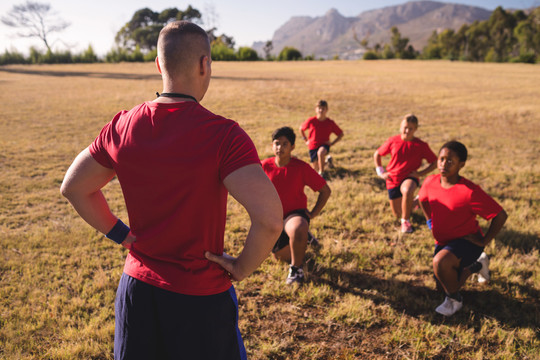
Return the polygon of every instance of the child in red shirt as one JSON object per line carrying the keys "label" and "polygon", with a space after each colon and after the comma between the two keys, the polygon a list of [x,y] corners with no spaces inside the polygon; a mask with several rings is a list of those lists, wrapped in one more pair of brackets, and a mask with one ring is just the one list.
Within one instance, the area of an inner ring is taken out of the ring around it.
{"label": "child in red shirt", "polygon": [[[461,142],[451,141],[441,147],[437,162],[440,174],[429,176],[424,182],[419,194],[420,204],[435,239],[436,246],[433,261],[433,267],[438,287],[442,287],[446,294],[445,300],[435,311],[445,316],[450,316],[462,308],[462,298],[459,291],[472,273],[479,272],[479,279],[489,280],[488,257],[483,251],[485,246],[498,234],[507,219],[507,215],[500,205],[488,195],[477,185],[459,175],[459,171],[465,164],[467,157],[467,149]],[[476,219],[477,215],[491,221],[487,234],[483,234]]]}
{"label": "child in red shirt", "polygon": [[[329,198],[331,191],[323,178],[319,175],[306,163],[292,156],[291,152],[295,147],[295,133],[290,127],[283,127],[274,131],[272,135],[272,147],[275,157],[269,158],[262,161],[262,166],[264,171],[275,186],[282,203],[284,218],[284,228],[272,251],[277,259],[290,263],[290,268],[286,283],[288,284],[304,282],[303,263],[307,245],[310,220],[319,214]],[[319,193],[316,203],[311,211],[307,210],[307,198],[304,192],[304,186],[308,186]]]}
{"label": "child in red shirt", "polygon": [[[327,160],[330,167],[333,167],[331,156],[325,157],[330,151],[330,147],[343,138],[344,134],[343,132],[335,122],[326,116],[328,109],[328,103],[324,100],[320,100],[315,107],[316,116],[308,118],[300,127],[300,132],[309,149],[309,153],[313,168],[322,176],[324,172],[325,165]],[[330,141],[330,136],[333,132],[337,137],[332,141]],[[308,137],[306,137],[305,131],[308,131]]]}
{"label": "child in red shirt", "polygon": [[[391,208],[394,215],[401,220],[401,232],[406,233],[410,233],[414,230],[409,220],[412,210],[415,190],[419,185],[419,177],[426,175],[435,169],[437,158],[427,143],[414,136],[418,126],[418,120],[415,115],[411,114],[405,116],[400,125],[400,134],[389,138],[382,146],[378,148],[374,154],[374,160],[377,174],[386,181]],[[381,157],[390,154],[391,158],[385,170],[382,166]],[[422,164],[422,159],[426,159],[429,165],[419,172],[418,170]]]}

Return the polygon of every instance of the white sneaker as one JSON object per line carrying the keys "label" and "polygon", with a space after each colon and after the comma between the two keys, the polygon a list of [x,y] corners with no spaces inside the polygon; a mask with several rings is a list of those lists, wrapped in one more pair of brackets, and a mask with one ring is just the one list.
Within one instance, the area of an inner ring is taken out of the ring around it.
{"label": "white sneaker", "polygon": [[442,315],[447,316],[451,316],[462,308],[463,303],[447,296],[446,296],[444,302],[435,309],[436,312]]}
{"label": "white sneaker", "polygon": [[331,155],[328,155],[325,160],[325,162],[331,170],[332,169],[334,168],[333,159]]}
{"label": "white sneaker", "polygon": [[476,260],[482,264],[482,267],[478,273],[478,282],[480,283],[484,283],[490,280],[489,263],[489,259],[486,253],[482,252],[481,256]]}

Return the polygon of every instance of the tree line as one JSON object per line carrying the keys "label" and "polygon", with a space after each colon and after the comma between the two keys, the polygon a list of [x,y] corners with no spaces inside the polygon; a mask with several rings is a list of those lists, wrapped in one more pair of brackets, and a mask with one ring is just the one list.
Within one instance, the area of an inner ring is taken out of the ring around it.
{"label": "tree line", "polygon": [[[458,30],[447,29],[440,32],[434,31],[421,52],[416,50],[395,26],[391,28],[390,43],[369,45],[369,38],[355,39],[365,51],[363,56],[364,60],[381,59],[448,59],[453,60],[505,62],[509,61],[533,63],[539,61],[540,45],[540,6],[527,13],[521,10],[509,12],[498,6],[493,12],[488,20],[464,25]],[[73,54],[69,51],[52,51],[49,42],[50,34],[64,30],[70,24],[52,14],[50,5],[27,0],[25,4],[14,6],[7,16],[2,16],[1,21],[6,25],[27,30],[20,36],[29,37],[36,37],[42,40],[47,50],[42,52],[33,47],[27,57],[16,51],[5,50],[4,55],[0,54],[0,65],[20,63],[26,64],[49,63],[88,63],[101,61],[112,62],[134,62],[153,61],[157,54],[156,45],[159,32],[164,25],[176,20],[188,20],[202,25],[202,13],[190,5],[183,11],[176,8],[169,8],[157,13],[148,8],[137,10],[131,19],[118,32],[115,37],[115,46],[100,60],[91,45],[83,53]],[[211,27],[207,30],[211,43],[212,58],[217,61],[296,60],[316,60],[313,55],[304,56],[298,49],[288,46],[284,47],[277,56],[272,55],[273,45],[272,41],[267,41],[263,49],[264,55],[262,59],[254,49],[247,47],[241,47],[236,50],[234,38],[224,34],[218,34],[216,27]],[[340,59],[337,54],[333,59]]]}
{"label": "tree line", "polygon": [[506,11],[501,7],[497,7],[492,13],[489,19],[484,21],[476,21],[471,24],[464,24],[459,30],[447,29],[440,32],[434,31],[422,51],[418,53],[409,43],[409,38],[403,38],[396,26],[391,29],[392,34],[390,44],[381,45],[377,44],[373,47],[368,47],[368,39],[362,39],[361,44],[367,49],[363,59],[389,59],[393,58],[412,59],[443,59],[482,62],[517,62],[534,63],[539,61],[540,47],[540,7],[535,8],[528,14],[521,10],[510,12]]}

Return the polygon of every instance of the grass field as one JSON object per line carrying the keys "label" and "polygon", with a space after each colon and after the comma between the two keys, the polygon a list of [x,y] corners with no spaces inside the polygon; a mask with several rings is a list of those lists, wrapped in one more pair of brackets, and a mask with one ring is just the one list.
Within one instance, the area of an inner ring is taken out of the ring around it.
{"label": "grass field", "polygon": [[[329,115],[345,130],[345,138],[332,149],[337,168],[330,172],[332,195],[322,215],[312,221],[312,229],[324,246],[319,250],[308,249],[306,266],[309,282],[300,289],[283,286],[288,266],[269,258],[253,276],[236,285],[240,304],[240,324],[250,359],[540,359],[540,155],[540,65],[408,61],[302,62],[213,63],[213,80],[202,104],[215,112],[237,120],[252,137],[262,159],[271,155],[271,130],[287,124],[295,129],[314,112],[314,103],[322,97],[330,103]],[[0,67],[0,332],[0,359],[112,359],[114,324],[114,298],[126,251],[86,225],[58,192],[65,171],[78,152],[88,145],[116,112],[153,98],[162,84],[152,64],[95,64],[89,65],[14,66]],[[401,117],[411,111],[418,116],[421,125],[416,135],[428,142],[436,153],[445,141],[456,138],[468,146],[470,158],[461,174],[477,183],[501,203],[510,216],[502,232],[486,250],[491,258],[492,282],[483,286],[471,280],[463,290],[464,308],[451,318],[442,318],[433,311],[443,298],[435,289],[431,266],[433,241],[420,213],[413,214],[414,234],[401,236],[391,215],[383,182],[375,176],[372,153],[388,137],[397,133]],[[246,214],[236,202],[230,199],[226,241],[227,251],[234,254],[240,250],[249,222]],[[116,214],[127,221],[119,184],[114,180],[103,190]],[[307,149],[299,142],[295,154],[307,161]]]}

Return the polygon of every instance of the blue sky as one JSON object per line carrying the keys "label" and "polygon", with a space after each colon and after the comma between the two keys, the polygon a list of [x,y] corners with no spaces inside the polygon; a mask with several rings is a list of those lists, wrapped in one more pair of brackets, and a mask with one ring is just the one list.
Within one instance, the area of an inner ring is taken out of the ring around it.
{"label": "blue sky", "polygon": [[[61,33],[51,35],[50,40],[61,38],[63,42],[55,41],[53,48],[59,50],[69,49],[75,54],[87,48],[90,43],[99,55],[104,55],[114,46],[114,37],[118,30],[131,18],[135,11],[147,7],[157,12],[173,6],[183,11],[190,4],[206,17],[207,22],[218,28],[218,34],[224,33],[234,38],[237,46],[251,46],[253,42],[270,40],[276,30],[293,16],[308,16],[315,17],[324,15],[330,8],[336,8],[343,16],[355,16],[366,10],[401,4],[408,1],[392,0],[273,0],[269,1],[249,0],[193,0],[189,1],[175,0],[115,0],[110,1],[100,0],[80,1],[72,0],[33,0],[49,4],[65,20],[71,22],[71,26]],[[14,36],[17,31],[0,23],[0,52],[15,49],[25,54],[31,45],[42,50],[43,46],[39,39],[25,39]],[[440,2],[459,3],[481,7],[492,10],[499,6],[506,8],[527,8],[540,5],[540,0],[455,0]],[[4,16],[14,5],[22,4],[26,0],[3,0],[0,4],[0,15]]]}

